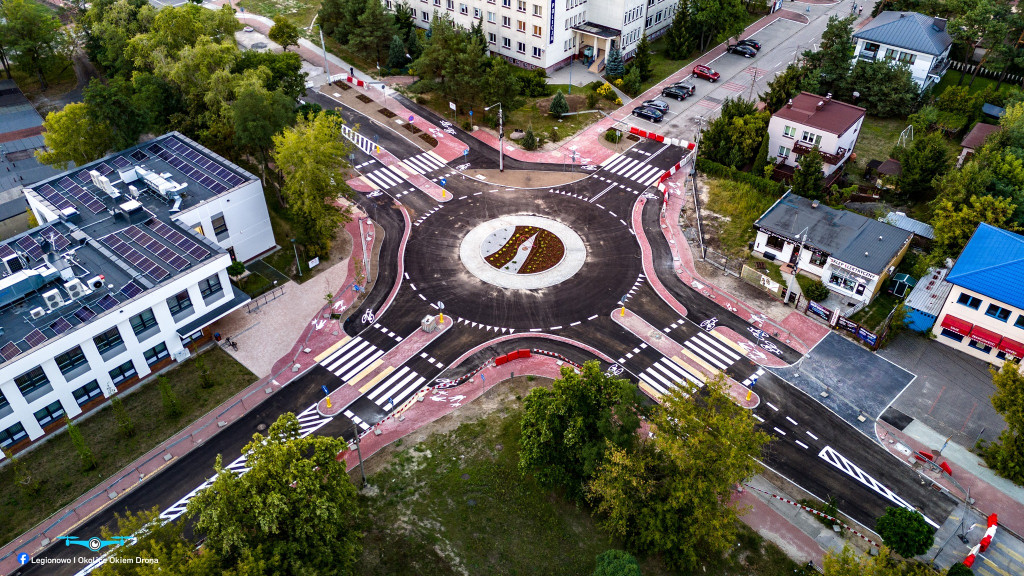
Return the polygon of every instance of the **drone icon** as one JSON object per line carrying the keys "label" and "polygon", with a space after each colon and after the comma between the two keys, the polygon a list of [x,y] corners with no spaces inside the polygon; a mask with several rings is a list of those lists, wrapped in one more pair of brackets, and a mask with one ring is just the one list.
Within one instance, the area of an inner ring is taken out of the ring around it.
{"label": "drone icon", "polygon": [[114,536],[107,540],[96,537],[91,538],[87,540],[80,539],[74,536],[63,536],[58,538],[65,541],[66,546],[77,545],[85,547],[93,551],[97,551],[107,546],[113,545],[122,546],[135,539],[130,536]]}

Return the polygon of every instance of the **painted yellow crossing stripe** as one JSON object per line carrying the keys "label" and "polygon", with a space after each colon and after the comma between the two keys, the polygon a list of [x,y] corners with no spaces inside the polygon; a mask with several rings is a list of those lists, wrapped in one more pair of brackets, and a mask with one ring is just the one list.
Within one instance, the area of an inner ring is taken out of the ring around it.
{"label": "painted yellow crossing stripe", "polygon": [[360,176],[358,179],[362,181],[371,187],[375,190],[379,190],[380,186],[375,183],[364,176]]}
{"label": "painted yellow crossing stripe", "polygon": [[652,398],[656,400],[660,398],[662,395],[647,384],[642,381],[639,382],[639,387]]}
{"label": "painted yellow crossing stripe", "polygon": [[1009,573],[1001,568],[989,559],[987,557],[981,556],[982,560],[991,568],[1003,576],[1011,576]]}
{"label": "painted yellow crossing stripe", "polygon": [[715,331],[713,329],[710,333],[711,335],[730,347],[737,351],[741,356],[745,356],[746,352],[743,348],[736,343]]}
{"label": "painted yellow crossing stripe", "polygon": [[432,150],[426,153],[432,156],[442,164],[447,164],[447,161],[442,157],[438,154]]}
{"label": "painted yellow crossing stripe", "polygon": [[994,547],[998,549],[1003,553],[1013,558],[1020,563],[1024,564],[1024,559],[1021,555],[1005,546],[999,542],[995,542]]}
{"label": "painted yellow crossing stripe", "polygon": [[[675,356],[674,355],[671,359],[685,371],[693,376],[700,381],[706,383],[706,377],[703,373],[698,370],[691,370],[683,360]],[[685,349],[683,353],[687,352]]]}
{"label": "painted yellow crossing stripe", "polygon": [[[683,348],[682,353],[702,367],[708,370],[713,374],[719,371],[700,358],[695,354],[689,350]],[[701,373],[701,381],[706,381],[706,379]]]}
{"label": "painted yellow crossing stripe", "polygon": [[351,337],[346,335],[343,339],[340,340],[336,343],[314,358],[315,362],[319,362],[326,358],[350,340],[351,340]]}
{"label": "painted yellow crossing stripe", "polygon": [[347,384],[354,386],[363,378],[383,363],[383,359],[378,359],[354,377],[348,380]]}
{"label": "painted yellow crossing stripe", "polygon": [[[388,367],[381,371],[381,373],[376,376],[372,379],[365,385],[360,388],[360,393],[365,393],[373,387],[392,372],[396,369],[392,366],[388,366]],[[376,364],[379,365],[380,361],[379,359]]]}

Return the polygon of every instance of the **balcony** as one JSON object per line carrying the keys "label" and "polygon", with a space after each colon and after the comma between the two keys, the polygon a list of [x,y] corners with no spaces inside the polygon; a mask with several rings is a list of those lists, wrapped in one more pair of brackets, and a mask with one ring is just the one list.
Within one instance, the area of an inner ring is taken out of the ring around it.
{"label": "balcony", "polygon": [[940,77],[947,71],[951,64],[951,60],[947,58],[940,58],[935,60],[929,70],[928,74]]}
{"label": "balcony", "polygon": [[[837,165],[841,163],[845,157],[848,151],[840,146],[835,153],[831,153],[824,150],[818,149],[825,163],[833,165]],[[796,141],[793,146],[793,152],[800,155],[805,155],[810,153],[813,149],[813,145],[802,141]]]}
{"label": "balcony", "polygon": [[862,60],[869,62],[874,62],[877,57],[877,50],[871,50],[863,49],[858,53],[857,57]]}

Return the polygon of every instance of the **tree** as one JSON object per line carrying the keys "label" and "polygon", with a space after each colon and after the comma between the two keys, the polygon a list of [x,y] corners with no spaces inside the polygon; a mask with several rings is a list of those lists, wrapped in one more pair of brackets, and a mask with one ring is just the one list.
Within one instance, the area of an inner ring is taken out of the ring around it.
{"label": "tree", "polygon": [[552,100],[549,109],[550,114],[556,118],[560,118],[565,114],[569,112],[569,107],[565,97],[561,90],[558,90]]}
{"label": "tree", "polygon": [[882,537],[885,544],[898,554],[908,558],[923,554],[929,550],[933,543],[935,530],[927,523],[921,513],[901,507],[888,507],[883,515],[878,520],[876,524],[876,532]]}
{"label": "tree", "polygon": [[980,223],[984,222],[997,227],[1012,229],[1012,225],[1009,224],[1015,208],[1009,199],[983,195],[984,196],[972,195],[968,201],[957,205],[948,199],[940,201],[933,214],[932,223],[935,233],[935,241],[933,247],[932,256],[937,264],[941,264],[945,258],[957,258]]}
{"label": "tree", "polygon": [[173,419],[177,419],[182,413],[180,403],[166,376],[161,376],[157,378],[157,384],[159,389],[164,410],[168,418]]}
{"label": "tree", "polygon": [[806,72],[799,64],[790,64],[783,72],[768,82],[768,92],[759,96],[768,111],[778,111],[791,99],[799,93],[801,84]]}
{"label": "tree", "polygon": [[984,447],[983,454],[986,463],[1000,475],[1018,484],[1024,485],[1024,376],[1015,364],[1006,361],[1000,371],[992,370],[996,393],[990,398],[993,406],[1004,418],[1008,427],[1000,434],[998,442]]}
{"label": "tree", "polygon": [[933,182],[951,167],[952,160],[948,148],[942,135],[936,132],[917,137],[910,146],[902,149],[898,155],[901,165],[901,173],[897,179],[897,185],[902,197],[916,203],[932,200],[934,196],[935,188]]}
{"label": "tree", "polygon": [[860,95],[855,104],[865,108],[868,114],[885,118],[904,117],[914,112],[918,105],[920,92],[917,84],[913,81],[911,72],[907,64],[896,64],[883,60],[868,62],[860,60],[854,66],[849,75],[845,90],[841,94],[844,101],[853,101],[852,93],[856,90]]}
{"label": "tree", "polygon": [[584,495],[585,484],[594,476],[603,459],[606,449],[632,447],[636,442],[635,432],[640,425],[641,399],[636,387],[626,380],[615,378],[603,372],[595,361],[586,363],[579,374],[568,367],[563,367],[560,378],[554,382],[551,389],[535,387],[525,399],[520,446],[520,469],[525,473],[531,471],[544,486],[563,488],[570,497],[578,499]]}
{"label": "tree", "polygon": [[613,46],[609,51],[606,58],[606,75],[613,77],[621,77],[624,73],[624,64],[622,59],[621,52],[617,46]]}
{"label": "tree", "polygon": [[950,567],[947,572],[945,576],[973,576],[974,574],[973,570],[965,565],[961,562],[957,562]]}
{"label": "tree", "polygon": [[84,90],[84,99],[94,124],[109,127],[113,148],[118,150],[130,147],[137,143],[140,136],[148,127],[147,119],[144,115],[146,111],[136,106],[135,90],[131,81],[118,77],[109,79],[106,83],[94,78]]}
{"label": "tree", "polygon": [[[155,567],[152,573],[168,574],[184,576],[198,576],[219,574],[219,558],[210,550],[199,552],[194,544],[184,537],[182,524],[160,519],[158,507],[135,514],[126,510],[124,517],[116,513],[117,525],[116,533],[106,526],[101,527],[101,535],[104,540],[110,540],[113,536],[136,537],[121,546],[109,548],[110,559],[93,570],[94,576],[137,576],[151,573],[145,570],[146,565]],[[146,564],[137,562],[137,558],[145,558]]]}
{"label": "tree", "polygon": [[837,94],[841,91],[849,74],[854,54],[855,46],[851,41],[853,16],[843,17],[832,15],[827,23],[818,51],[805,51],[803,55],[805,66],[810,70],[805,79],[803,90],[821,94],[831,93]]}
{"label": "tree", "polygon": [[322,27],[324,33],[332,37],[341,44],[345,45],[349,43],[350,35],[358,25],[358,19],[365,11],[367,0],[323,0],[318,16],[318,21]]}
{"label": "tree", "polygon": [[367,0],[364,12],[358,17],[358,26],[350,33],[349,44],[353,50],[370,58],[374,58],[378,64],[384,60],[384,56],[394,35],[394,26],[392,16],[386,12],[380,0]]}
{"label": "tree", "polygon": [[637,95],[640,93],[642,82],[640,71],[638,67],[631,64],[628,69],[628,71],[623,79],[622,88],[625,92],[631,95]]}
{"label": "tree", "polygon": [[294,414],[286,413],[270,426],[267,436],[256,434],[242,452],[247,455],[248,472],[240,476],[222,466],[221,456],[217,457],[214,482],[190,501],[185,515],[195,521],[195,530],[205,538],[204,548],[219,557],[224,568],[235,568],[237,573],[350,575],[355,573],[355,564],[361,553],[356,490],[347,473],[345,462],[335,457],[347,447],[343,439],[315,435],[299,438],[300,425]]}
{"label": "tree", "polygon": [[109,129],[105,124],[96,122],[90,115],[88,106],[83,103],[69,103],[62,110],[48,113],[43,123],[43,135],[46,146],[45,151],[37,151],[36,156],[40,162],[62,170],[66,169],[70,163],[80,166],[103,156],[113,147],[113,139]]}
{"label": "tree", "polygon": [[262,68],[270,72],[270,76],[262,78],[264,87],[270,91],[280,90],[293,99],[298,99],[305,91],[305,82],[307,75],[302,69],[302,60],[299,54],[294,52],[286,52],[278,53],[247,50],[242,52],[239,58],[231,69],[232,74],[240,74],[248,70],[258,70]]}
{"label": "tree", "polygon": [[650,44],[645,33],[641,38],[637,45],[631,65],[638,70],[641,81],[644,82],[650,79],[653,73],[652,56]]}
{"label": "tree", "polygon": [[599,554],[596,558],[596,567],[592,576],[642,576],[639,565],[634,557],[626,552],[619,550],[611,549]]}
{"label": "tree", "polygon": [[[740,98],[724,100],[719,117],[711,122],[702,137],[702,154],[712,161],[735,168],[744,167],[757,160],[760,148],[764,147],[764,137],[766,133],[769,116],[768,112],[758,112],[755,104]],[[766,158],[768,150],[764,148]]]}
{"label": "tree", "polygon": [[792,184],[792,193],[812,199],[824,199],[824,183],[823,160],[818,147],[814,146],[811,152],[799,158],[799,165],[794,173]]}
{"label": "tree", "polygon": [[259,157],[261,173],[265,184],[268,153],[273,144],[273,137],[295,121],[294,101],[280,90],[270,91],[259,85],[250,85],[238,91],[235,102],[231,104],[230,110],[234,131],[234,143],[239,148]]}
{"label": "tree", "polygon": [[282,15],[274,16],[273,25],[269,31],[268,35],[269,39],[281,45],[286,52],[290,45],[298,45],[298,41],[300,34],[299,28],[288,19]]}
{"label": "tree", "polygon": [[759,176],[765,173],[765,168],[767,165],[771,156],[769,151],[770,141],[769,134],[766,132],[762,140],[761,146],[756,153],[751,170],[751,173]]}
{"label": "tree", "polygon": [[842,550],[838,552],[829,550],[825,554],[823,568],[825,576],[931,576],[935,573],[927,567],[917,563],[909,562],[902,562],[892,557],[889,549],[883,545],[876,556],[864,555],[845,545]]}
{"label": "tree", "polygon": [[136,35],[129,40],[126,51],[136,69],[153,71],[159,66],[167,64],[178,59],[179,53],[186,48],[195,46],[204,37],[208,39],[207,44],[228,44],[238,51],[233,34],[243,26],[235,19],[234,13],[228,4],[223,4],[219,10],[210,10],[198,5],[188,4],[159,10],[155,16],[148,32]]}
{"label": "tree", "polygon": [[771,437],[757,429],[757,423],[749,411],[738,406],[724,391],[724,376],[719,373],[708,381],[702,391],[683,381],[660,401],[650,420],[653,438],[640,440],[635,449],[608,446],[603,460],[588,488],[588,493],[605,528],[642,554],[663,554],[670,563],[684,571],[693,572],[698,562],[721,554],[735,541],[738,521],[736,510],[728,505],[734,486],[760,471],[757,460]]}
{"label": "tree", "polygon": [[136,429],[130,414],[128,413],[120,396],[114,396],[111,400],[111,407],[118,430],[121,436],[126,439],[130,438],[135,435]]}
{"label": "tree", "polygon": [[400,70],[405,67],[409,60],[401,36],[398,34],[393,35],[389,46],[387,66],[393,70]]}
{"label": "tree", "polygon": [[395,4],[394,15],[394,23],[396,31],[400,38],[404,42],[409,42],[412,37],[416,35],[416,28],[415,24],[416,18],[416,14],[415,9],[411,8],[404,2],[399,2]]}
{"label": "tree", "polygon": [[[15,62],[26,69],[36,73],[41,89],[46,90],[48,86],[44,73],[58,62],[55,60],[62,59],[63,47],[68,44],[68,39],[58,18],[47,8],[41,4],[30,0],[6,0],[0,7],[0,15],[6,23],[3,29],[6,41]],[[70,61],[65,59],[64,66],[70,65]]]}
{"label": "tree", "polygon": [[810,300],[817,302],[823,301],[830,295],[830,291],[826,285],[819,280],[817,280],[808,285],[807,289],[803,291],[805,296]]}
{"label": "tree", "polygon": [[339,116],[324,111],[312,118],[300,118],[295,126],[273,137],[273,159],[284,176],[283,193],[306,248],[314,255],[327,255],[338,226],[350,220],[348,209],[340,209],[334,202],[340,197],[353,198],[354,194],[345,182],[344,170],[348,167],[346,160],[349,148],[342,140],[341,129],[343,122]]}
{"label": "tree", "polygon": [[520,95],[523,90],[522,81],[517,68],[503,58],[495,56],[489,59],[489,68],[485,74],[483,85],[483,91],[482,96],[487,103],[501,103],[503,113],[507,115],[523,105],[523,100]]}
{"label": "tree", "polygon": [[128,41],[135,36],[149,31],[157,10],[147,2],[140,2],[136,0],[105,0],[93,2],[89,9],[79,20],[87,36],[85,47],[90,57],[99,64],[108,75],[128,76],[135,65],[127,52]]}
{"label": "tree", "polygon": [[83,471],[88,471],[93,469],[96,465],[95,458],[81,431],[76,423],[65,417],[65,421],[68,434],[73,446],[80,457]]}
{"label": "tree", "polygon": [[669,58],[675,60],[681,60],[686,58],[694,49],[694,40],[689,31],[691,25],[688,4],[682,1],[678,7],[673,18],[672,25],[666,33],[666,53]]}
{"label": "tree", "polygon": [[680,3],[678,11],[686,10],[690,12],[689,19],[690,23],[689,28],[694,38],[699,38],[698,46],[701,52],[705,51],[709,46],[723,38],[734,36],[743,30],[746,17],[746,12],[740,0],[690,0],[685,3]]}

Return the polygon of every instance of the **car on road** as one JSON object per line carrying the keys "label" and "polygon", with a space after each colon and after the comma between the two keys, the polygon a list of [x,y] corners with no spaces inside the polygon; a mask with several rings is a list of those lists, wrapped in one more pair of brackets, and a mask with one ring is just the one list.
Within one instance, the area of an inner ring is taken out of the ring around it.
{"label": "car on road", "polygon": [[685,90],[689,95],[693,95],[695,93],[696,87],[692,82],[688,81],[681,81],[673,84],[670,86],[677,88]]}
{"label": "car on road", "polygon": [[752,58],[758,54],[756,50],[749,46],[737,44],[735,45],[731,45],[727,47],[727,52],[743,56],[746,58]]}
{"label": "car on road", "polygon": [[643,106],[635,108],[632,112],[633,115],[652,122],[660,122],[663,118],[663,114],[657,110]]}
{"label": "car on road", "polygon": [[662,89],[662,96],[674,98],[681,101],[687,98],[691,93],[682,88],[674,86],[668,86]]}
{"label": "car on road", "polygon": [[710,82],[715,82],[720,78],[720,74],[708,66],[702,65],[698,65],[693,68],[692,72],[693,76],[707,80]]}
{"label": "car on road", "polygon": [[753,39],[745,39],[737,42],[737,45],[742,46],[747,46],[754,49],[755,51],[759,51],[762,47],[760,43]]}
{"label": "car on road", "polygon": [[669,104],[664,101],[655,99],[653,100],[648,100],[643,102],[641,106],[651,108],[663,113],[663,114],[669,112]]}

